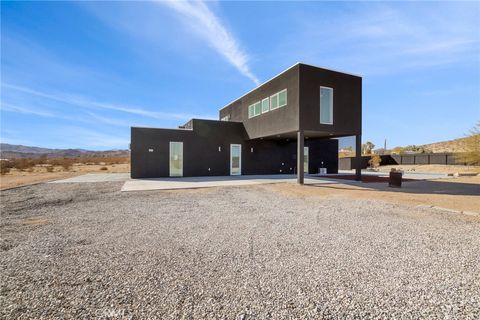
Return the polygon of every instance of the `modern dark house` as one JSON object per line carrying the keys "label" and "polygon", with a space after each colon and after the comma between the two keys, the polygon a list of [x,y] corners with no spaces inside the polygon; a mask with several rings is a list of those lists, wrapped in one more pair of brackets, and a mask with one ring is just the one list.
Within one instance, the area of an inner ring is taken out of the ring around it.
{"label": "modern dark house", "polygon": [[[272,174],[297,174],[298,182],[303,183],[304,174],[324,172],[331,173],[338,173],[338,140],[333,138],[348,136],[356,136],[356,156],[360,159],[362,118],[362,78],[359,76],[317,67],[301,63],[297,63],[219,110],[219,120],[193,119],[177,129],[145,128],[131,127],[131,178],[140,178],[194,176],[251,175]],[[357,178],[361,179],[359,166],[356,170]]]}

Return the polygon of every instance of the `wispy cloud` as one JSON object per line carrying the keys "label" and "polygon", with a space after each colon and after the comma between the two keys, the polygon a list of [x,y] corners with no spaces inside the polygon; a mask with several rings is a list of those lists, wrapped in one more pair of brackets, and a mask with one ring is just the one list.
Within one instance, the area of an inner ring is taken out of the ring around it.
{"label": "wispy cloud", "polygon": [[136,106],[127,106],[119,104],[100,102],[79,95],[60,93],[62,94],[54,94],[45,92],[22,86],[15,85],[7,83],[2,83],[2,87],[47,99],[53,100],[67,104],[76,106],[87,109],[100,109],[118,111],[141,116],[149,118],[165,120],[175,119],[182,120],[188,120],[192,118],[203,118],[212,119],[216,117],[210,115],[199,115],[183,113],[169,112],[160,112],[152,111]]}
{"label": "wispy cloud", "polygon": [[19,113],[24,114],[50,118],[55,118],[58,116],[54,114],[49,112],[35,110],[30,108],[25,107],[2,102],[0,106],[0,110],[3,111]]}
{"label": "wispy cloud", "polygon": [[260,82],[250,69],[248,62],[248,56],[241,48],[239,42],[228,29],[217,15],[202,1],[162,1],[157,3],[159,3],[167,6],[171,8],[183,18],[190,29],[192,33],[196,34],[206,41],[213,48],[244,75],[253,81],[257,86]]}
{"label": "wispy cloud", "polygon": [[[322,65],[331,65],[365,75],[382,75],[406,71],[448,66],[460,63],[478,63],[480,46],[478,27],[479,11],[473,9],[472,4],[462,4],[436,3],[433,11],[432,4],[384,3],[364,3],[351,5],[345,13],[319,19],[314,19],[313,15],[318,13],[303,13],[297,17],[297,31],[275,52],[285,52],[289,55],[293,54]],[[335,35],[329,38],[324,35]],[[292,53],[291,48],[297,48]]]}
{"label": "wispy cloud", "polygon": [[123,149],[128,148],[129,139],[117,135],[107,134],[93,130],[83,128],[79,127],[73,127],[69,126],[65,131],[66,132],[68,141],[75,139],[75,141],[78,141],[82,144],[78,147],[101,148],[119,148]]}

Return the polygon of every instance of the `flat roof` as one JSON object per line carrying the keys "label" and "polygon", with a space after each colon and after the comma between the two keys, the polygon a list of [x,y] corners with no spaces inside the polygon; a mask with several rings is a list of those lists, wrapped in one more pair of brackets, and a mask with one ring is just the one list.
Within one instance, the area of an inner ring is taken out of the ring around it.
{"label": "flat roof", "polygon": [[220,111],[224,109],[234,102],[244,97],[262,86],[274,79],[285,73],[298,65],[302,64],[304,65],[322,69],[329,71],[346,74],[349,75],[362,78],[362,76],[360,75],[355,74],[337,70],[324,67],[311,64],[309,64],[301,62],[298,62],[293,65],[269,79],[263,82],[257,86],[241,96],[230,102],[223,107],[218,110]]}

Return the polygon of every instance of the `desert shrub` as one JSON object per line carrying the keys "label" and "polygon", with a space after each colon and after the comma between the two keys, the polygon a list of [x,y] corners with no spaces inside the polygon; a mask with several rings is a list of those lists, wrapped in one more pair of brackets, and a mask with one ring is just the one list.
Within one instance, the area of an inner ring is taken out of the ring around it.
{"label": "desert shrub", "polygon": [[4,175],[10,172],[12,165],[12,163],[10,161],[0,160],[0,174],[3,175]]}
{"label": "desert shrub", "polygon": [[47,172],[53,172],[54,171],[54,167],[52,166],[47,166],[46,169]]}
{"label": "desert shrub", "polygon": [[464,141],[464,148],[465,152],[457,157],[462,157],[466,164],[476,165],[480,165],[480,120],[470,131]]}
{"label": "desert shrub", "polygon": [[38,164],[46,164],[47,162],[47,156],[46,154],[42,154],[38,159],[36,159],[35,163]]}
{"label": "desert shrub", "polygon": [[375,146],[372,142],[368,141],[364,144],[362,144],[362,153],[365,154],[371,154]]}
{"label": "desert shrub", "polygon": [[35,165],[34,161],[31,160],[33,159],[24,158],[20,158],[18,159],[14,159],[13,162],[13,167],[21,171],[23,171],[32,167]]}
{"label": "desert shrub", "polygon": [[65,158],[60,161],[60,165],[65,171],[69,171],[73,165],[75,161],[73,159]]}
{"label": "desert shrub", "polygon": [[104,166],[105,167],[102,167],[99,169],[103,171],[108,170],[108,168]]}
{"label": "desert shrub", "polygon": [[375,168],[379,167],[381,162],[381,158],[380,156],[375,154],[376,155],[372,155],[370,161],[369,159],[368,163],[371,168]]}

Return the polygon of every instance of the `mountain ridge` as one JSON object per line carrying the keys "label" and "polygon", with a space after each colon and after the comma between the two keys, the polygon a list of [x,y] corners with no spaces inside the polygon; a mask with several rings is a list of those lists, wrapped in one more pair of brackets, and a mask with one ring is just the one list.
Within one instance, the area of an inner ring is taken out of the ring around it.
{"label": "mountain ridge", "polygon": [[36,158],[41,156],[54,157],[76,157],[83,156],[124,157],[130,154],[129,150],[117,149],[98,151],[82,149],[59,149],[20,145],[16,145],[5,143],[0,143],[0,158],[4,159],[17,158]]}

